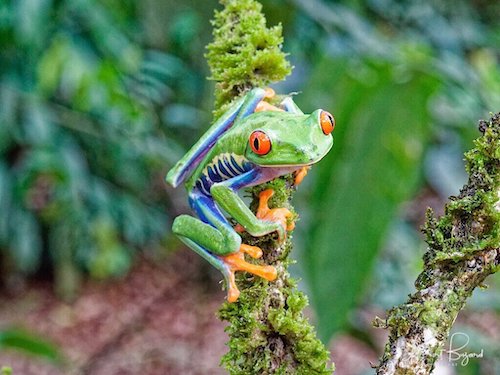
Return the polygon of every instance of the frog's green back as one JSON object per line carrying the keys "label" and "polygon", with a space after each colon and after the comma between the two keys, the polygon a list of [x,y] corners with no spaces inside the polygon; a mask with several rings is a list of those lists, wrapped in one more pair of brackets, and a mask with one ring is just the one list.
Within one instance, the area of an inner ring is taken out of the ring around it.
{"label": "frog's green back", "polygon": [[184,156],[168,173],[165,180],[174,187],[176,187],[188,179],[189,177],[213,147],[216,143],[218,138],[224,134],[233,125],[234,121],[237,116],[242,103],[244,99],[242,98],[232,105],[229,110],[210,127],[207,131]]}

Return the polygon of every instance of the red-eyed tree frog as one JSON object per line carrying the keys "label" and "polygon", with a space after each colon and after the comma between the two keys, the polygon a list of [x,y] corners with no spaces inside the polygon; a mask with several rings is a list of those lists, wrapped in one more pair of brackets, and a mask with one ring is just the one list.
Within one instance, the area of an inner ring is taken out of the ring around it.
{"label": "red-eyed tree frog", "polygon": [[187,215],[180,215],[174,221],[172,230],[188,246],[204,258],[224,275],[227,283],[229,303],[236,301],[240,293],[235,282],[234,271],[246,271],[271,281],[277,278],[277,271],[273,266],[252,264],[245,261],[244,254],[258,259],[263,255],[259,247],[242,244],[241,237],[225,216],[224,211],[252,236],[261,236],[277,231],[280,240],[286,239],[286,231],[293,229],[293,223],[286,226],[291,214],[287,208],[268,209],[267,202],[273,192],[269,189],[261,192],[259,208],[255,216],[236,192],[240,189],[260,184],[290,173],[296,172],[296,185],[300,182],[308,167],[322,159],[332,147],[335,122],[332,114],[318,109],[308,116],[300,110],[289,96],[277,107],[265,101],[275,95],[272,89],[255,88],[237,101],[217,120],[189,151],[167,174],[166,181],[175,187],[184,182],[188,192],[190,205],[198,218]]}

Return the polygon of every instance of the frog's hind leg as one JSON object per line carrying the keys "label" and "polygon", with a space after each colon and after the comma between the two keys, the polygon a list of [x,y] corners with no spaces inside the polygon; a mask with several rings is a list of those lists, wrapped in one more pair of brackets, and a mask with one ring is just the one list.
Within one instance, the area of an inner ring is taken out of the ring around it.
{"label": "frog's hind leg", "polygon": [[293,97],[287,96],[280,104],[280,108],[287,112],[295,114],[303,114],[302,110],[296,105],[292,98]]}
{"label": "frog's hind leg", "polygon": [[225,266],[225,271],[222,272],[226,280],[228,289],[228,296],[227,298],[228,302],[234,302],[238,299],[240,292],[235,281],[235,271],[245,271],[263,278],[269,281],[274,281],[277,277],[277,272],[275,267],[267,265],[268,266],[262,266],[249,263],[245,261],[244,254],[247,254],[254,258],[260,258],[262,255],[262,250],[257,247],[244,244],[241,244],[238,252],[225,256],[220,257]]}
{"label": "frog's hind leg", "polygon": [[238,271],[246,271],[269,280],[274,280],[276,276],[276,269],[271,266],[264,266],[256,265],[246,262],[244,258],[245,253],[254,258],[259,258],[263,253],[258,247],[241,244],[241,238],[234,230],[210,197],[195,195],[191,200],[191,204],[201,219],[198,219],[184,214],[174,219],[173,232],[177,234],[184,243],[200,255],[223,274],[226,280],[228,288],[228,301],[233,302],[237,300],[240,293],[236,285],[234,273]]}

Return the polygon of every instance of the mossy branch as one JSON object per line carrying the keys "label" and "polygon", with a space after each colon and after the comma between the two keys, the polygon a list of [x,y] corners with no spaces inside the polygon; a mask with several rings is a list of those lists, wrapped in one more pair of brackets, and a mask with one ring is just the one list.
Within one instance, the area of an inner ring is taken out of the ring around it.
{"label": "mossy branch", "polygon": [[219,117],[231,101],[240,96],[254,87],[265,87],[271,83],[283,80],[291,71],[291,67],[284,54],[281,50],[281,45],[283,41],[281,24],[270,28],[266,28],[266,20],[262,12],[262,5],[253,0],[219,0],[224,6],[223,11],[216,11],[212,22],[214,41],[206,47],[208,51],[206,55],[211,71],[210,79],[216,81],[215,94],[215,103],[214,118]]}
{"label": "mossy branch", "polygon": [[[289,275],[287,268],[291,262],[288,257],[291,249],[290,235],[284,244],[279,243],[275,234],[257,238],[243,233],[243,242],[261,247],[264,253],[261,262],[277,267],[278,279],[271,282],[245,274],[239,274],[237,282],[242,292],[237,302],[224,304],[219,313],[221,319],[230,323],[226,330],[229,335],[229,351],[222,359],[222,363],[231,374],[329,374],[333,372],[333,365],[329,364],[329,353],[316,337],[314,330],[302,313],[308,302],[306,296],[296,289],[296,283]],[[291,67],[280,48],[283,41],[281,25],[267,28],[261,5],[253,0],[220,0],[224,10],[216,11],[214,22],[214,40],[208,47],[207,59],[212,73],[210,78],[216,82],[214,116],[218,118],[232,100],[254,87],[264,87],[273,82],[282,80],[290,73]],[[247,190],[253,199],[251,206],[255,213],[259,192],[270,187],[276,192],[270,201],[270,207],[286,207],[293,211],[289,201],[293,192],[293,177],[289,175]]]}
{"label": "mossy branch", "polygon": [[481,286],[487,276],[498,271],[500,260],[500,113],[492,117],[489,122],[481,121],[479,127],[483,135],[475,141],[475,148],[465,154],[466,166],[469,177],[468,183],[463,187],[458,197],[451,197],[445,208],[445,215],[437,220],[430,209],[424,229],[428,250],[424,256],[424,269],[415,283],[417,290],[406,303],[389,310],[386,320],[376,319],[375,326],[389,328],[389,340],[377,371],[378,375],[387,374],[430,374],[441,353],[455,319],[476,287]]}

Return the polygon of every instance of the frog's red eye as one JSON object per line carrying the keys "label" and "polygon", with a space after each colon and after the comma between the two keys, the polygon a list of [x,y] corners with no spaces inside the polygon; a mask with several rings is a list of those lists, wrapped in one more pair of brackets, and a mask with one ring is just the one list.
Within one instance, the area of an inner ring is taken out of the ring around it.
{"label": "frog's red eye", "polygon": [[269,153],[271,149],[271,141],[269,137],[264,132],[257,130],[252,133],[249,138],[249,143],[252,151],[258,155],[265,155]]}
{"label": "frog's red eye", "polygon": [[335,121],[333,117],[329,112],[325,111],[321,111],[320,116],[320,123],[322,130],[325,135],[328,135],[334,130],[335,126]]}

